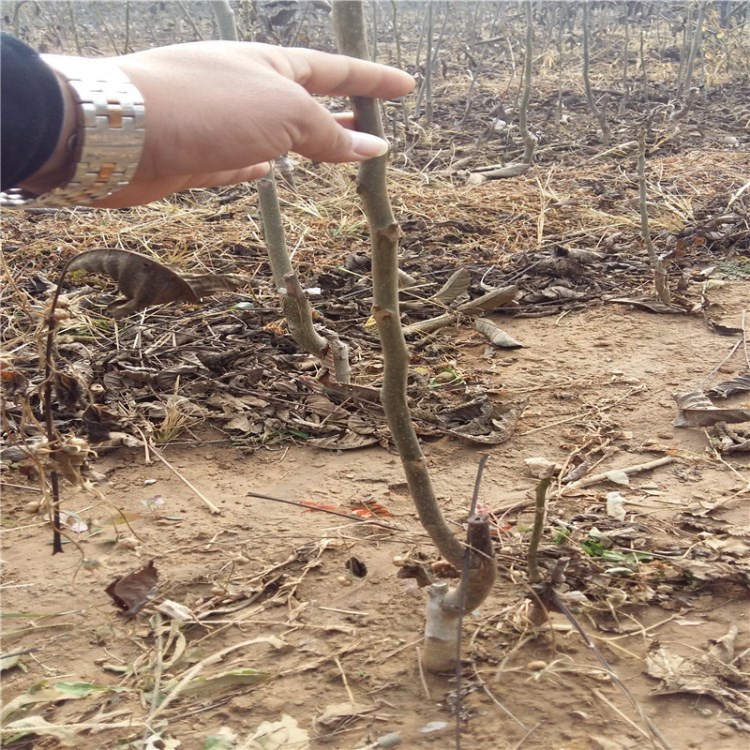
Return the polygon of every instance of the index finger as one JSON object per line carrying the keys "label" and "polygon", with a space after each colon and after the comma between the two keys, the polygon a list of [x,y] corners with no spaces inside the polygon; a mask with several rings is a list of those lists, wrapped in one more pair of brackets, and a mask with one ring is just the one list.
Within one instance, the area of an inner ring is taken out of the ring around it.
{"label": "index finger", "polygon": [[381,98],[398,98],[411,92],[415,86],[415,79],[404,71],[384,65],[342,55],[337,55],[301,48],[271,48],[275,51],[283,53],[289,68],[285,75],[304,87],[309,93],[336,96],[361,96]]}

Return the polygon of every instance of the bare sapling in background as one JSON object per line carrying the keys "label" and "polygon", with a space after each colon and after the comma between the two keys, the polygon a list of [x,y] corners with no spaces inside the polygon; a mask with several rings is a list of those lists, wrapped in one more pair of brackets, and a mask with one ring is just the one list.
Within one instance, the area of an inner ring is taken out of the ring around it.
{"label": "bare sapling in background", "polygon": [[597,104],[593,91],[590,78],[591,23],[589,3],[583,2],[583,65],[582,70],[586,97],[589,108],[599,123],[601,134],[602,142],[605,147],[609,147],[611,140],[611,135],[603,105],[601,106]]}
{"label": "bare sapling in background", "polygon": [[523,139],[524,147],[522,162],[526,164],[532,163],[537,142],[536,136],[528,128],[528,107],[531,95],[531,89],[533,65],[533,9],[531,0],[526,0],[525,5],[526,28],[525,39],[523,92],[519,108],[519,128]]}
{"label": "bare sapling in background", "polygon": [[[469,539],[466,549],[448,525],[439,507],[424,455],[414,428],[406,396],[409,356],[400,321],[398,291],[398,245],[400,230],[393,213],[386,185],[387,156],[363,162],[358,169],[357,190],[363,202],[371,235],[373,288],[373,316],[377,323],[383,357],[382,403],[388,424],[402,463],[411,495],[421,522],[442,555],[459,570],[465,566],[465,550],[468,555],[467,574],[458,586],[452,588],[439,584],[430,587],[425,634],[424,664],[430,671],[449,671],[455,668],[460,640],[459,624],[462,613],[476,609],[491,591],[497,573],[486,515],[469,518]],[[369,60],[362,5],[358,0],[336,0],[333,5],[333,21],[339,52]],[[352,102],[358,127],[365,132],[383,137],[383,128],[376,100],[355,97]]]}
{"label": "bare sapling in background", "polygon": [[[281,298],[282,307],[291,336],[304,351],[316,357],[333,372],[338,383],[348,383],[350,379],[349,350],[334,331],[326,330],[323,336],[314,325],[311,306],[292,264],[286,241],[273,168],[268,174],[257,182],[260,209],[264,237],[275,287]],[[212,0],[211,6],[217,25],[220,38],[235,41],[239,39],[232,8],[227,0]]]}
{"label": "bare sapling in background", "polygon": [[658,256],[652,240],[649,222],[647,186],[645,169],[646,161],[646,137],[650,127],[651,118],[649,116],[638,134],[638,148],[637,167],[639,190],[639,201],[642,238],[646,249],[653,274],[655,291],[659,300],[665,304],[671,304],[671,297],[667,281],[667,270],[664,260]]}

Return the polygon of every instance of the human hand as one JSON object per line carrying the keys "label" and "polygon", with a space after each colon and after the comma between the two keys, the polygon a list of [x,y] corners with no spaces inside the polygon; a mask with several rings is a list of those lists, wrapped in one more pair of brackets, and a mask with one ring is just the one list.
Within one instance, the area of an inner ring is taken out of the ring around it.
{"label": "human hand", "polygon": [[340,55],[333,55],[306,49],[277,47],[263,44],[222,41],[210,41],[163,47],[109,59],[126,73],[144,97],[146,112],[146,138],[141,162],[129,185],[92,206],[118,208],[146,203],[185,189],[233,184],[259,178],[269,171],[268,161],[292,150],[313,160],[335,162],[358,161],[385,154],[388,144],[371,135],[355,132],[352,114],[332,115],[311,94],[389,98],[404,96],[414,88],[412,76],[396,69]]}

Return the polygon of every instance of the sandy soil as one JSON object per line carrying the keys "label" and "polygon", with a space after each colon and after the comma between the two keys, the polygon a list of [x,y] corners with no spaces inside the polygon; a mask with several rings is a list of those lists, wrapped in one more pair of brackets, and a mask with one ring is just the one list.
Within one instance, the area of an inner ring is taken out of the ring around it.
{"label": "sandy soil", "polygon": [[[237,272],[248,282],[235,294],[133,316],[116,329],[105,308],[115,294],[111,280],[73,278],[64,283],[71,313],[61,332],[59,369],[89,397],[95,384],[104,420],[159,447],[103,450],[92,468],[103,475],[94,492],[61,486],[70,542],[55,556],[32,461],[2,458],[2,723],[30,718],[39,735],[6,729],[2,742],[12,749],[274,750],[459,747],[469,750],[747,750],[750,733],[749,539],[750,459],[747,452],[720,454],[704,429],[675,428],[675,392],[699,391],[748,372],[748,176],[750,172],[746,24],[720,28],[714,4],[708,4],[695,101],[682,112],[680,49],[685,47],[677,4],[656,4],[659,14],[632,16],[640,5],[593,4],[592,86],[613,130],[611,147],[603,143],[583,92],[580,18],[572,4],[537,3],[529,124],[539,141],[534,166],[523,175],[470,187],[469,172],[520,160],[524,148],[517,127],[526,28],[522,5],[454,3],[440,51],[432,122],[390,103],[385,109],[394,146],[389,175],[394,207],[402,232],[402,265],[421,285],[403,300],[410,320],[427,318],[418,308],[459,267],[471,271],[473,286],[519,284],[518,314],[490,316],[525,348],[491,348],[466,319],[412,349],[414,377],[427,406],[482,393],[494,404],[525,404],[507,443],[477,446],[453,437],[424,437],[423,446],[445,516],[461,534],[481,453],[489,454],[479,500],[493,515],[499,576],[491,596],[464,620],[462,675],[430,675],[419,669],[426,596],[413,578],[400,578],[394,557],[418,562],[431,572],[437,556],[418,521],[379,411],[337,402],[347,436],[358,423],[378,447],[339,452],[312,448],[293,420],[308,409],[317,365],[304,357],[283,328],[263,245],[256,194],[250,186],[195,193],[131,211],[3,212],[4,285],[2,385],[23,382],[3,405],[3,451],[39,433],[40,348],[49,293],[65,260],[102,246],[140,251],[187,273]],[[303,284],[323,289],[315,304],[323,322],[353,344],[354,383],[375,387],[380,373],[376,336],[362,325],[369,315],[368,238],[351,168],[298,162],[295,191],[279,183],[289,243]],[[209,7],[188,3],[129,3],[129,28],[121,4],[23,2],[7,11],[17,33],[41,49],[100,55],[217,35]],[[548,623],[534,627],[526,558],[537,482],[525,461],[538,456],[559,464],[539,555],[544,576],[568,559],[558,591],[575,622],[554,611]],[[657,252],[666,253],[677,314],[656,314],[611,298],[654,296],[642,240],[634,143],[648,111],[653,113],[647,151],[647,207]],[[398,3],[402,50],[396,49],[381,2],[379,59],[417,73],[423,8]],[[276,30],[280,37],[257,35],[256,3],[240,3],[236,20],[246,38],[335,48],[324,14]],[[159,576],[153,599],[131,617],[123,615],[105,589],[153,561]],[[620,485],[607,478],[576,489],[562,478],[584,460],[591,475],[668,458]],[[54,402],[58,430],[89,440],[73,388]],[[257,388],[269,403],[241,407],[244,427],[230,424],[232,402]],[[346,513],[367,503],[388,513],[368,519],[318,512],[309,503]],[[737,409],[750,407],[746,391],[727,400]],[[279,441],[259,449],[268,422]],[[570,260],[569,251],[589,253],[586,264]],[[606,501],[619,491],[624,515]],[[342,270],[354,252],[366,260]],[[282,722],[273,739],[264,722]],[[723,337],[711,321],[735,329]],[[167,412],[185,419],[168,428]]]}
{"label": "sandy soil", "polygon": [[[183,624],[185,657],[160,675],[162,689],[198,660],[240,642],[261,640],[233,651],[206,673],[253,666],[269,677],[258,685],[183,695],[160,715],[183,749],[199,748],[224,725],[243,737],[260,724],[288,713],[315,737],[311,747],[354,748],[390,732],[399,732],[405,747],[452,747],[456,685],[454,677],[421,675],[418,667],[424,598],[412,580],[397,580],[393,556],[432,552],[419,529],[396,457],[381,448],[334,453],[291,447],[245,455],[208,433],[199,447],[168,446],[163,453],[174,470],[135,451],[117,451],[101,461],[108,475],[100,501],[87,493],[65,502],[102,533],[50,558],[48,526],[22,510],[35,491],[5,488],[3,516],[5,640],[4,653],[24,651],[19,666],[3,674],[5,701],[41,685],[77,681],[127,688],[121,692],[44,706],[44,715],[52,722],[134,721],[134,728],[89,734],[78,747],[110,747],[141,732],[158,648],[169,662],[168,618],[155,619],[153,604],[133,619],[121,617],[104,591],[112,579],[153,559],[160,574],[158,598],[181,602],[204,621]],[[501,517],[500,578],[492,597],[464,624],[467,664],[461,684],[462,740],[464,748],[647,748],[643,721],[577,632],[556,615],[554,632],[533,630],[522,617],[529,604],[518,541],[527,540],[534,480],[526,473],[524,459],[538,455],[563,463],[573,447],[604,431],[619,435],[617,449],[601,469],[624,467],[663,455],[675,456],[675,463],[633,478],[632,486],[625,489],[627,521],[645,527],[650,551],[676,544],[703,545],[707,536],[675,523],[678,514],[720,504],[710,517],[740,541],[748,518],[748,458],[724,462],[708,451],[701,431],[674,428],[673,391],[691,390],[720,365],[719,380],[740,373],[738,357],[721,366],[730,346],[695,318],[660,316],[606,304],[556,319],[502,320],[503,327],[528,348],[483,356],[484,346],[468,335],[456,367],[488,379],[508,397],[527,396],[529,403],[512,443],[491,449],[480,498]],[[657,645],[693,658],[737,624],[736,654],[749,648],[747,592],[729,582],[663,587],[666,593],[639,604],[642,589],[630,582],[621,597],[614,579],[610,597],[574,608],[582,626],[644,713],[673,748],[747,748],[747,736],[731,726],[731,715],[713,699],[693,694],[653,695],[660,682],[645,675],[645,654]],[[465,519],[479,451],[453,440],[441,439],[424,445],[446,515],[458,525]],[[391,512],[386,521],[406,529],[400,533],[245,496],[248,491],[342,507],[372,497]],[[602,511],[606,493],[618,488],[606,483],[552,500],[550,519]],[[747,301],[748,285],[740,281],[713,291],[713,298],[734,321]],[[326,706],[359,703],[354,715],[319,723]],[[130,515],[132,530],[121,525],[118,543],[107,521],[116,509]],[[188,480],[220,508],[220,515],[211,515],[181,478]],[[353,555],[366,563],[368,574],[359,580],[345,566]],[[149,512],[142,501],[159,494],[165,504]],[[445,727],[425,734],[432,722],[445,722]],[[54,747],[51,738],[32,747]],[[642,566],[633,575],[650,578]]]}

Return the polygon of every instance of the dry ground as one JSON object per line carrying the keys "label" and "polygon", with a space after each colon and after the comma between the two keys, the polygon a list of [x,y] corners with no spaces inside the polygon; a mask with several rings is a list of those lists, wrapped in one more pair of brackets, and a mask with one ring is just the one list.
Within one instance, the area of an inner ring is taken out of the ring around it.
{"label": "dry ground", "polygon": [[[82,681],[126,690],[41,708],[50,722],[134,723],[134,728],[86,734],[76,744],[87,748],[110,747],[141,732],[158,661],[169,661],[179,644],[170,641],[168,619],[151,608],[129,620],[117,613],[103,590],[114,577],[154,559],[160,573],[159,596],[187,605],[201,621],[178,626],[187,643],[183,660],[160,674],[162,691],[199,659],[259,637],[204,670],[208,675],[251,666],[269,677],[254,687],[230,686],[183,695],[160,715],[182,748],[198,748],[223,725],[244,737],[264,721],[290,714],[315,737],[312,747],[356,748],[373,738],[398,730],[406,747],[452,747],[454,678],[420,675],[418,666],[424,599],[412,580],[398,580],[391,558],[420,550],[432,557],[407,498],[397,457],[381,448],[332,453],[293,446],[247,454],[227,445],[217,432],[189,446],[163,449],[174,470],[138,451],[116,451],[98,463],[109,478],[101,487],[103,499],[66,489],[65,507],[100,522],[119,509],[134,519],[117,544],[110,526],[80,545],[87,559],[102,563],[92,570],[81,569],[80,553],[69,544],[64,555],[49,557],[49,527],[22,510],[35,491],[12,488],[4,490],[4,612],[14,617],[6,626],[4,652],[25,650],[18,667],[3,674],[6,701],[42,684]],[[505,328],[529,348],[484,358],[482,346],[468,336],[456,366],[462,371],[481,373],[507,395],[525,394],[530,402],[513,441],[492,450],[480,497],[498,515],[500,579],[491,598],[465,622],[467,667],[462,681],[462,747],[476,748],[535,748],[646,748],[642,721],[579,635],[558,618],[554,632],[533,630],[524,619],[527,596],[522,553],[530,522],[529,500],[534,485],[523,459],[539,455],[563,463],[573,448],[597,435],[612,435],[617,449],[602,468],[624,467],[667,454],[675,463],[634,478],[624,493],[627,525],[641,528],[641,548],[658,554],[628,575],[601,575],[600,585],[586,584],[593,601],[573,606],[581,624],[647,716],[674,748],[746,748],[748,735],[732,727],[742,717],[697,694],[653,695],[660,682],[645,675],[645,654],[656,645],[693,659],[737,625],[736,654],[749,648],[747,590],[729,580],[681,582],[665,566],[670,550],[701,549],[699,560],[734,563],[747,556],[748,458],[724,462],[708,451],[702,432],[675,428],[671,391],[693,389],[724,357],[729,347],[696,319],[656,316],[610,304],[558,318],[506,321]],[[478,451],[447,438],[424,446],[446,514],[458,525],[464,517],[477,463]],[[398,533],[245,496],[249,491],[343,507],[373,497],[392,513],[385,520],[406,530]],[[565,493],[551,502],[550,519],[567,519],[570,528],[587,528],[584,513],[604,519],[605,494],[616,487],[604,482],[585,491]],[[714,292],[727,318],[737,318],[747,301],[747,283],[732,283]],[[357,702],[363,714],[327,724],[314,724],[329,705]],[[221,515],[210,515],[180,477],[187,479],[219,506]],[[352,555],[367,563],[367,577],[355,579],[345,566]],[[702,533],[684,522],[685,513],[712,525],[716,535]],[[141,502],[159,493],[165,504],[150,515]],[[431,722],[447,722],[440,732],[420,733]],[[738,373],[733,364],[722,366],[723,378]],[[723,551],[713,541],[735,540]]]}

